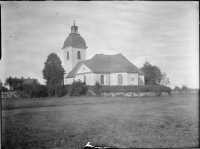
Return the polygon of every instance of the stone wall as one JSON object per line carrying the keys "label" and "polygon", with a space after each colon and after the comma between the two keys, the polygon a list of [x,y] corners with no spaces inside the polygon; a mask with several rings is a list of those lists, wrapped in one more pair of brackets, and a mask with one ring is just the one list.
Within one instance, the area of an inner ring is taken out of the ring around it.
{"label": "stone wall", "polygon": [[5,98],[20,98],[21,96],[21,92],[16,92],[14,91],[10,92],[12,91],[8,92],[2,92],[2,96],[0,97]]}
{"label": "stone wall", "polygon": [[[112,93],[114,92],[109,93],[103,92],[102,91],[101,96],[106,97],[143,97],[148,96],[146,97],[153,96],[159,96],[154,92],[140,92],[136,93],[132,92],[128,92],[126,93],[122,92]],[[161,92],[160,96],[169,96],[169,93],[165,92]]]}

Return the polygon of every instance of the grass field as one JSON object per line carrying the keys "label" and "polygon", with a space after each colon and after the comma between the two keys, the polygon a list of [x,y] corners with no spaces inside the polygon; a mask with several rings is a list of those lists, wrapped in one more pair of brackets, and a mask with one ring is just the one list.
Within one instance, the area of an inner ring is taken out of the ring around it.
{"label": "grass field", "polygon": [[198,95],[173,95],[169,97],[155,97],[133,98],[115,98],[87,97],[71,98],[67,97],[57,98],[29,99],[3,99],[2,104],[2,148],[56,148],[79,149],[86,145],[90,141],[92,145],[116,147],[121,148],[137,148],[142,147],[147,148],[176,147],[180,148],[185,147],[195,147],[199,146],[199,118],[198,114],[199,102]]}

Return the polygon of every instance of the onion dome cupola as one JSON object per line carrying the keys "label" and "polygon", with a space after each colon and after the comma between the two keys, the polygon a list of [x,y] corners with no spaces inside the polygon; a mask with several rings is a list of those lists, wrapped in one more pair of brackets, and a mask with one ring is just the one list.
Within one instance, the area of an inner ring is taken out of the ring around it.
{"label": "onion dome cupola", "polygon": [[78,28],[75,24],[75,20],[74,23],[74,24],[71,28],[71,32],[65,41],[62,49],[70,46],[76,48],[80,48],[87,49],[86,43],[84,39],[82,38],[78,32]]}

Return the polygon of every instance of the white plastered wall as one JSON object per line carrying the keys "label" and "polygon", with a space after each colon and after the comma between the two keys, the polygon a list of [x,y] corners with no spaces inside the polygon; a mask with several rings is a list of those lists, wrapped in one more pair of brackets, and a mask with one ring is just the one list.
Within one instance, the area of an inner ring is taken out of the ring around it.
{"label": "white plastered wall", "polygon": [[127,77],[127,73],[111,73],[110,76],[110,85],[118,85],[118,75],[121,74],[123,78],[123,85],[128,85],[128,84],[127,80],[128,82]]}
{"label": "white plastered wall", "polygon": [[[78,62],[86,59],[86,49],[76,48],[70,47],[65,48],[63,49],[64,55],[64,68],[66,72],[66,75],[75,67]],[[78,59],[77,56],[77,52],[80,51],[81,55],[81,59]],[[69,52],[69,58],[67,61],[67,52]]]}
{"label": "white plastered wall", "polygon": [[[68,76],[67,75],[76,65],[79,61],[86,60],[86,49],[78,48],[71,47],[67,47],[63,49],[64,57],[64,67],[66,74],[64,75]],[[77,52],[80,51],[81,55],[81,59],[78,59],[77,56]],[[66,79],[65,84],[70,84],[67,82],[71,82],[71,77],[68,81],[68,79]],[[67,52],[69,52],[69,58],[67,61]]]}
{"label": "white plastered wall", "polygon": [[77,71],[76,74],[88,73],[91,72],[89,73],[93,72],[84,64],[83,63]]}
{"label": "white plastered wall", "polygon": [[75,78],[67,78],[66,80],[66,84],[72,84],[73,82],[74,79],[75,81]]}
{"label": "white plastered wall", "polygon": [[[79,61],[86,60],[86,49],[76,48],[72,48],[72,68],[73,66],[72,70],[74,68]],[[77,57],[77,52],[80,51],[81,55],[81,59],[79,60]]]}
{"label": "white plastered wall", "polygon": [[82,74],[77,74],[75,80],[77,81],[81,80],[79,81],[84,82],[84,75],[86,78],[86,85],[94,85],[93,82],[93,73],[84,73]]}
{"label": "white plastered wall", "polygon": [[92,85],[96,85],[95,84],[97,80],[100,84],[101,82],[101,75],[105,76],[104,77],[104,85],[109,85],[110,80],[109,82],[110,79],[109,74],[107,74],[101,73],[103,74],[99,73],[94,73],[93,76],[94,74],[93,78],[93,82],[94,84]]}
{"label": "white plastered wall", "polygon": [[[64,62],[64,68],[66,73],[66,77],[67,75],[72,69],[72,53],[71,55],[72,51],[72,47],[66,47],[68,48],[64,48],[63,50],[64,56],[64,60],[63,58]],[[67,60],[67,52],[69,52],[69,60]]]}
{"label": "white plastered wall", "polygon": [[145,85],[145,80],[144,75],[139,75],[139,82],[138,80],[139,84],[140,85]]}
{"label": "white plastered wall", "polygon": [[[95,84],[97,80],[100,84],[100,79],[101,75],[104,75],[104,82],[105,84],[103,85],[118,85],[118,77],[117,79],[118,74],[122,74],[123,80],[123,85],[144,85],[144,75],[139,75],[135,73],[120,73],[104,74],[100,74],[89,72],[91,73],[87,72],[85,73],[81,73],[77,74],[75,78],[67,78],[67,84],[72,84],[73,82],[73,80],[78,81],[80,79],[83,83],[84,81],[84,74],[86,77],[86,84],[89,85],[95,85]],[[132,83],[131,78],[134,78],[134,80]],[[139,80],[140,78],[140,82]]]}
{"label": "white plastered wall", "polygon": [[77,71],[76,74],[76,81],[81,80],[83,83],[84,81],[84,75],[86,78],[86,84],[89,85],[93,85],[93,74],[91,70],[84,64],[83,63]]}
{"label": "white plastered wall", "polygon": [[128,73],[127,76],[127,85],[138,85],[138,74],[136,73]]}

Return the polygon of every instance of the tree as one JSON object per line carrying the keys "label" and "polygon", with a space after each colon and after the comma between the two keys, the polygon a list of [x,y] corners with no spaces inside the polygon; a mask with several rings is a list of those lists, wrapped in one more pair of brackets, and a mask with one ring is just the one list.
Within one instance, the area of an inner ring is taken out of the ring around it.
{"label": "tree", "polygon": [[165,85],[166,87],[170,82],[168,77],[167,79],[167,73],[163,72],[162,74],[161,85]]}
{"label": "tree", "polygon": [[181,88],[177,86],[175,86],[174,91],[176,91],[180,92],[181,90]]}
{"label": "tree", "polygon": [[8,89],[4,86],[2,86],[2,91],[8,91]]}
{"label": "tree", "polygon": [[145,83],[148,85],[156,85],[161,83],[162,77],[162,73],[159,67],[158,67],[154,65],[154,66],[149,63],[150,62],[145,62],[142,68],[140,68],[145,74]]}
{"label": "tree", "polygon": [[95,94],[100,96],[101,95],[101,91],[102,87],[98,81],[95,83],[94,92]]}
{"label": "tree", "polygon": [[53,96],[53,95],[57,96],[58,90],[57,92],[58,85],[61,85],[63,81],[64,77],[65,71],[61,64],[62,64],[61,60],[60,59],[57,55],[58,54],[52,53],[50,54],[49,54],[45,63],[44,64],[44,69],[42,70],[43,74],[43,78],[46,80],[46,84],[48,88],[48,94],[49,96]]}
{"label": "tree", "polygon": [[190,89],[184,85],[183,85],[181,89],[184,91],[188,91]]}
{"label": "tree", "polygon": [[25,82],[21,79],[19,79],[10,77],[6,79],[4,84],[5,86],[8,85],[10,85],[8,86],[14,90],[22,90],[23,88],[22,87],[22,83]]}
{"label": "tree", "polygon": [[6,86],[9,85],[10,89],[12,86],[12,82],[13,82],[11,77],[7,78],[6,78],[4,85]]}
{"label": "tree", "polygon": [[23,86],[23,90],[25,94],[22,94],[26,96],[28,95],[28,97],[35,98],[46,97],[48,96],[47,91],[47,87],[44,85],[37,84],[31,83],[33,84],[24,84]]}

